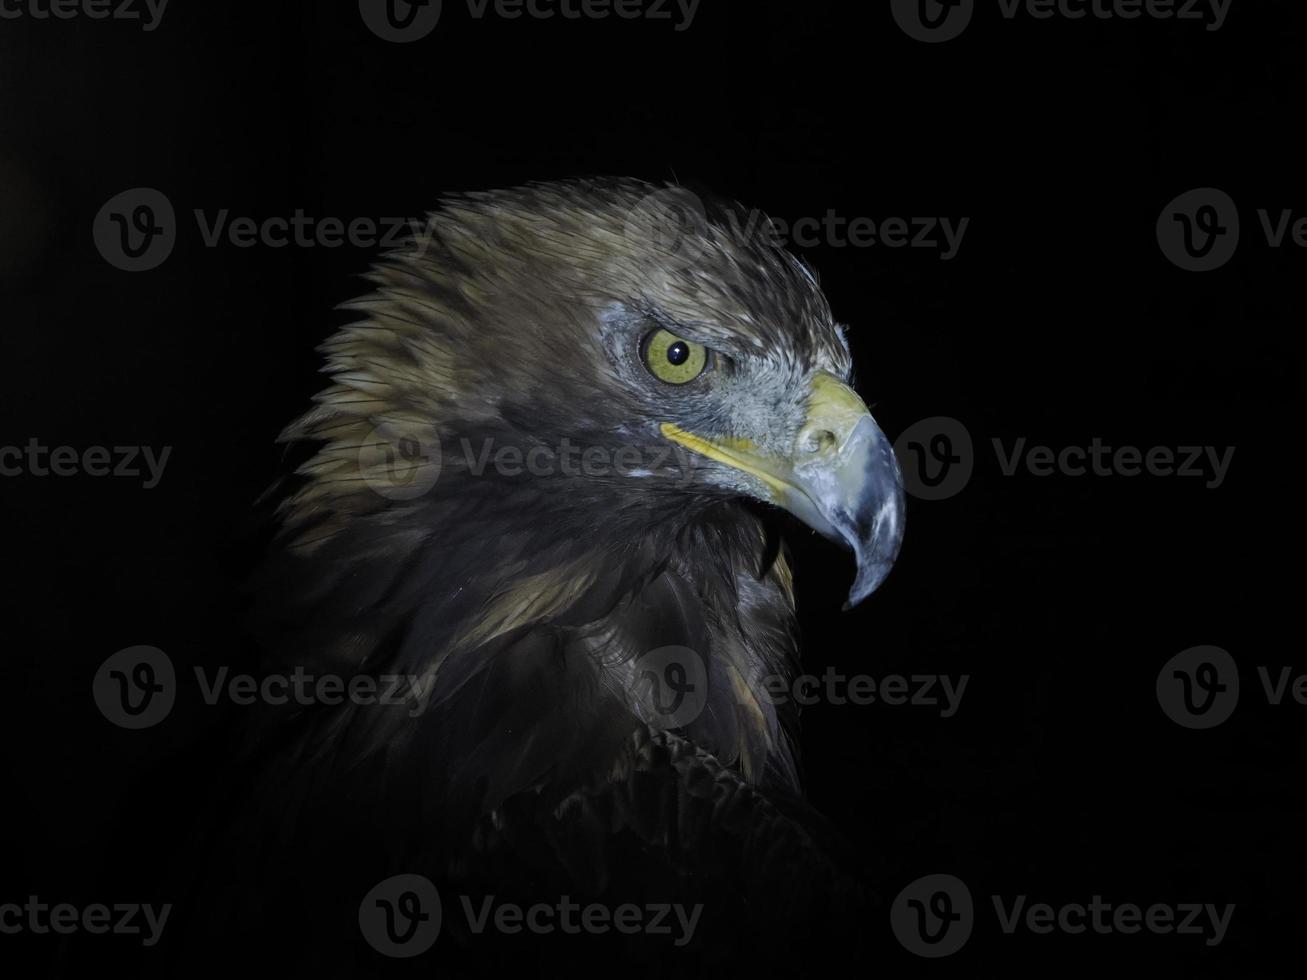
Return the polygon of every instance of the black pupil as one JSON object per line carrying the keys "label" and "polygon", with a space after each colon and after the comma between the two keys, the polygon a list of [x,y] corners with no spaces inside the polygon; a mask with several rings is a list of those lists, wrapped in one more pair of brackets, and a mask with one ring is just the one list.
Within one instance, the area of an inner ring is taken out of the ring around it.
{"label": "black pupil", "polygon": [[690,350],[687,343],[683,341],[677,341],[668,348],[666,356],[669,363],[675,366],[679,366],[687,361],[690,354]]}

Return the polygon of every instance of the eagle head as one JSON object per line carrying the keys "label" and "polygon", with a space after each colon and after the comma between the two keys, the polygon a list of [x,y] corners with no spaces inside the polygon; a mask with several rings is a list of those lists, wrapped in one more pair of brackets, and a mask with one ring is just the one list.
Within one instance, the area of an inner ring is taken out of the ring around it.
{"label": "eagle head", "polygon": [[[282,507],[294,551],[312,553],[363,521],[390,538],[447,532],[450,521],[495,519],[494,531],[530,539],[545,521],[627,542],[652,532],[668,535],[717,504],[742,497],[777,505],[854,553],[858,569],[848,603],[859,603],[883,581],[897,554],[905,523],[901,479],[891,446],[852,387],[850,349],[811,271],[785,249],[707,209],[688,191],[623,180],[557,183],[463,196],[432,215],[424,231],[372,270],[373,293],[343,306],[364,316],[323,345],[333,385],[317,397],[317,407],[285,431],[285,440],[315,439],[322,448],[299,472],[308,480]],[[442,527],[402,520],[405,515],[431,514],[422,498],[444,501]]]}
{"label": "eagle head", "polygon": [[[771,773],[793,786],[792,709],[768,704],[758,691],[761,677],[793,673],[796,663],[790,571],[744,499],[776,505],[854,552],[858,570],[848,601],[858,603],[882,582],[897,554],[905,522],[901,479],[891,446],[852,387],[849,347],[809,269],[765,236],[740,236],[737,223],[685,191],[628,181],[575,181],[469,195],[447,202],[405,246],[385,256],[368,275],[374,290],[343,306],[360,317],[323,344],[330,384],[282,439],[310,447],[295,489],[282,500],[278,584],[265,590],[295,615],[296,654],[363,671],[387,668],[422,677],[440,706],[430,739],[448,785],[490,805],[545,780],[570,786],[612,765],[612,747],[655,714],[635,663],[649,650],[675,644],[705,655],[709,700],[695,719],[677,723],[694,741],[756,781]],[[414,736],[403,717],[381,713],[351,719],[343,712],[333,727],[360,755]]]}

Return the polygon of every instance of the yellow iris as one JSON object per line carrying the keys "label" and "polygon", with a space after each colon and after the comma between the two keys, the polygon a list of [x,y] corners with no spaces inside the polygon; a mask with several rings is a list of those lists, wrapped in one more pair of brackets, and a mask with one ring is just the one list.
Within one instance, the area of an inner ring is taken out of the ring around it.
{"label": "yellow iris", "polygon": [[705,370],[708,360],[708,352],[704,346],[678,337],[664,329],[657,329],[645,342],[644,357],[647,367],[656,378],[670,384],[685,384],[695,379]]}

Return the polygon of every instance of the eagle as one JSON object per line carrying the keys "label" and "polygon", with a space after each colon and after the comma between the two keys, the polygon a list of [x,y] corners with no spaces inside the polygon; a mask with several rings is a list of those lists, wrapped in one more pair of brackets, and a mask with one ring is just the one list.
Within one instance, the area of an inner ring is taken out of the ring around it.
{"label": "eagle", "polygon": [[350,678],[394,678],[407,696],[270,710],[251,731],[238,845],[224,852],[261,855],[228,905],[266,922],[270,894],[295,892],[291,905],[357,956],[374,955],[350,932],[359,899],[386,874],[421,873],[441,888],[448,942],[484,965],[492,947],[467,931],[452,895],[583,895],[602,900],[702,899],[704,922],[688,950],[653,944],[634,959],[737,957],[780,929],[811,939],[860,906],[866,893],[846,844],[804,801],[794,699],[775,696],[800,670],[792,573],[775,516],[784,513],[853,553],[857,565],[847,604],[861,602],[884,581],[898,553],[906,519],[902,483],[892,446],[853,387],[851,351],[811,269],[767,234],[744,234],[729,206],[679,187],[619,178],[540,183],[449,198],[407,242],[377,260],[365,295],[343,304],[351,320],[321,346],[328,384],[281,434],[295,470],[278,492],[276,540],[254,586],[271,669]]}

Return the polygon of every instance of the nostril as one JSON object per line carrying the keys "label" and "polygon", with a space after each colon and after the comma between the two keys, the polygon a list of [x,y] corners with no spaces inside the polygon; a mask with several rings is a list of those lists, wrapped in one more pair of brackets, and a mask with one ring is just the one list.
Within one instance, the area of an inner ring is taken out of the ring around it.
{"label": "nostril", "polygon": [[836,437],[834,433],[827,429],[810,430],[806,435],[803,442],[803,448],[807,453],[815,454],[830,450],[836,443]]}

